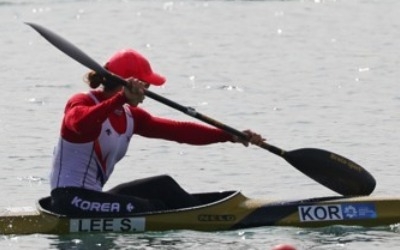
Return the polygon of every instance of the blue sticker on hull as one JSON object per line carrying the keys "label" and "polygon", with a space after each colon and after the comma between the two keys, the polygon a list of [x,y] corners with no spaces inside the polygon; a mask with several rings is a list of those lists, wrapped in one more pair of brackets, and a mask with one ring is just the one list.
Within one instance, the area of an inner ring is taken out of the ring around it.
{"label": "blue sticker on hull", "polygon": [[344,219],[354,219],[352,220],[361,219],[370,219],[377,218],[377,214],[376,212],[375,205],[374,204],[364,203],[355,203],[351,204],[345,204],[341,205]]}

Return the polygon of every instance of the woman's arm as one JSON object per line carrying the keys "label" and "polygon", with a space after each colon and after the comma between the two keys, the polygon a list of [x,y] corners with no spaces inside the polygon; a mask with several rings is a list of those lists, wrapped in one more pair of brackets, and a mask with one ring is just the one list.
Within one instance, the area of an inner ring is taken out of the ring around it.
{"label": "woman's arm", "polygon": [[81,93],[75,95],[67,102],[64,113],[64,117],[61,132],[63,138],[73,142],[86,142],[96,139],[101,130],[101,125],[114,110],[123,105],[126,101],[126,99],[122,93],[117,94],[111,98],[96,104],[92,98],[87,94]]}
{"label": "woman's arm", "polygon": [[234,141],[231,135],[219,129],[215,128],[192,122],[184,122],[153,116],[146,111],[140,108],[131,108],[135,121],[135,129],[134,133],[145,137],[162,139],[195,145],[205,145],[220,142]]}

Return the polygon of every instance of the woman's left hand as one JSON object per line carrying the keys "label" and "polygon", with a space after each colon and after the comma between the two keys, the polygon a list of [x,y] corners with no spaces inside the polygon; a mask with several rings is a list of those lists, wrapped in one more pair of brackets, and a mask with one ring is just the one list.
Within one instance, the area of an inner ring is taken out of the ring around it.
{"label": "woman's left hand", "polygon": [[248,138],[247,140],[243,140],[240,138],[236,136],[232,137],[234,138],[234,142],[239,142],[243,144],[244,146],[248,147],[250,143],[251,144],[257,145],[259,146],[267,140],[260,135],[250,130],[244,130],[243,132],[247,137]]}

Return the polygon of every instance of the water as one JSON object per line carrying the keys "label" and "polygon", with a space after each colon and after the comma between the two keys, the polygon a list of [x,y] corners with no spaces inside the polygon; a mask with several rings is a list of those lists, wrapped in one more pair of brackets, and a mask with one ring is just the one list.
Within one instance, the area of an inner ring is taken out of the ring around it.
{"label": "water", "polygon": [[[0,101],[0,156],[2,160],[0,207],[33,205],[38,198],[49,194],[48,175],[52,149],[57,138],[64,105],[68,97],[74,93],[87,90],[81,76],[88,70],[55,49],[23,22],[29,21],[41,24],[64,36],[102,64],[115,50],[125,47],[133,47],[147,55],[156,70],[168,77],[165,87],[151,89],[176,102],[194,107],[199,111],[238,129],[251,128],[267,137],[270,143],[288,150],[306,147],[324,148],[346,156],[368,169],[376,177],[378,185],[373,195],[395,195],[399,192],[398,149],[400,145],[399,122],[400,94],[398,85],[400,61],[398,57],[400,34],[399,2],[394,0],[244,1],[107,1],[19,0],[15,1],[0,1],[1,47],[0,71],[3,95]],[[295,198],[326,196],[335,194],[300,173],[282,159],[256,147],[245,148],[235,144],[221,144],[204,147],[194,147],[168,142],[137,138],[127,157],[119,165],[106,187],[136,178],[165,173],[172,175],[186,189],[192,192],[241,189],[246,196],[257,198]],[[157,233],[53,236],[43,235],[4,237],[0,240],[1,249],[266,249],[283,242],[292,243],[300,249],[397,249],[400,244],[398,229],[394,227],[376,229],[334,228],[327,229],[263,228],[227,232],[205,233],[186,231]],[[148,98],[143,105],[155,115],[194,120]]]}

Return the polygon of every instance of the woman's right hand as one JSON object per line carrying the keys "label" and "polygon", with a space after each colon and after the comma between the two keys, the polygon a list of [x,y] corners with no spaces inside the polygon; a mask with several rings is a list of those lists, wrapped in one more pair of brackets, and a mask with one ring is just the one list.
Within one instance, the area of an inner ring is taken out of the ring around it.
{"label": "woman's right hand", "polygon": [[139,80],[135,78],[130,78],[126,80],[127,84],[127,85],[123,87],[123,93],[127,100],[127,103],[132,106],[138,106],[140,102],[141,103],[142,103],[145,97],[144,92],[145,94],[145,89],[147,88],[148,84]]}

